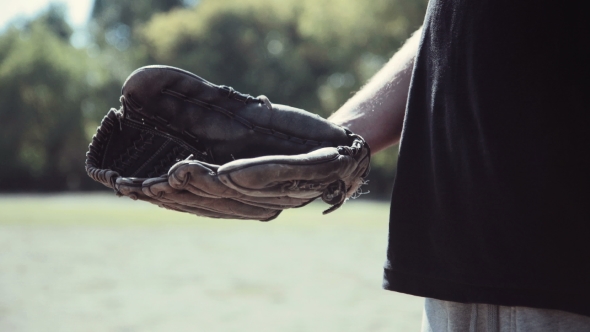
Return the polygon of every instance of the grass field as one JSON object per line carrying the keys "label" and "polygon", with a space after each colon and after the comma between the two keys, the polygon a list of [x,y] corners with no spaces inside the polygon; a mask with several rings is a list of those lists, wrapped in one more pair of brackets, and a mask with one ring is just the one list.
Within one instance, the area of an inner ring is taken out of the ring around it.
{"label": "grass field", "polygon": [[152,331],[254,331],[258,332],[317,331],[419,331],[422,305],[421,298],[381,290],[382,267],[386,249],[388,204],[363,201],[352,202],[328,216],[322,216],[323,203],[287,211],[271,223],[203,219],[104,194],[71,194],[46,196],[0,196],[0,331],[110,331],[119,332]]}

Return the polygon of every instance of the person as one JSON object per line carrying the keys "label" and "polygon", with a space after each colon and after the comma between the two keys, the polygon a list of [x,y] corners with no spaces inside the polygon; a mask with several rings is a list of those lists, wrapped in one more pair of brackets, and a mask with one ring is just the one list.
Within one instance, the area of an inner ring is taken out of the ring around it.
{"label": "person", "polygon": [[[590,331],[590,269],[585,267],[590,257],[590,217],[587,206],[588,170],[588,108],[584,102],[588,94],[590,42],[583,33],[590,31],[581,3],[556,4],[525,0],[514,2],[503,0],[430,0],[424,24],[366,85],[328,119],[365,138],[374,153],[400,142],[399,156],[391,203],[389,239],[384,275],[384,289],[426,297],[423,324],[423,331]],[[214,170],[199,173],[199,162],[187,161],[195,167],[190,182],[221,185]],[[179,205],[191,199],[187,192],[176,193],[171,189],[172,194],[162,191],[149,199],[165,202],[179,198]],[[119,185],[118,190],[124,194],[135,193],[136,187]],[[152,183],[169,183],[159,178],[142,183],[149,189]],[[203,198],[193,193],[195,201]]]}
{"label": "person", "polygon": [[494,0],[470,1],[430,0],[423,28],[415,33],[375,77],[328,119],[364,137],[375,153],[401,140],[398,164],[391,205],[389,243],[384,273],[384,289],[426,297],[423,325],[423,331],[590,331],[590,270],[586,267],[590,254],[590,218],[587,206],[588,170],[588,108],[584,102],[588,94],[588,38],[580,35],[590,30],[580,8],[573,4],[561,5],[528,1],[511,2]]}

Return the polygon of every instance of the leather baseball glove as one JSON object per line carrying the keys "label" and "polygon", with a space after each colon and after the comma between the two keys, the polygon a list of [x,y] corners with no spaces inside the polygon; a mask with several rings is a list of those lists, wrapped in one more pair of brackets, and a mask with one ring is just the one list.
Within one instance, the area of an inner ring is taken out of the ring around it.
{"label": "leather baseball glove", "polygon": [[123,85],[121,100],[122,106],[119,110],[111,109],[98,128],[87,153],[86,170],[91,178],[115,190],[117,194],[150,202],[169,209],[215,218],[255,219],[264,221],[274,219],[283,209],[302,206],[319,197],[332,206],[325,213],[331,212],[342,205],[345,200],[357,193],[369,171],[370,148],[361,137],[314,114],[284,105],[273,104],[264,96],[254,97],[240,93],[229,87],[215,85],[189,72],[177,68],[164,66],[147,66],[132,73]]}

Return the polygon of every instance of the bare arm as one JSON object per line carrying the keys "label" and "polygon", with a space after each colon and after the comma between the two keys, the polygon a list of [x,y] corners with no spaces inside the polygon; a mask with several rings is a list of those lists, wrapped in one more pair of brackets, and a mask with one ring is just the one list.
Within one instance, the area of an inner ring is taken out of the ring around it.
{"label": "bare arm", "polygon": [[329,118],[330,121],[348,128],[353,132],[362,136],[369,144],[373,153],[377,152],[399,142],[405,114],[405,109],[414,60],[416,55],[422,29],[418,29],[413,35],[379,72],[372,77],[366,85]]}

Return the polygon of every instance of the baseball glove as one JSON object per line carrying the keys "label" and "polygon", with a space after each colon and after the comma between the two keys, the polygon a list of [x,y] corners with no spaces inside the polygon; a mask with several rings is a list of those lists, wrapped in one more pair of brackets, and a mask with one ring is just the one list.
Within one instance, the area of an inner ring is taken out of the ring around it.
{"label": "baseball glove", "polygon": [[215,85],[189,72],[177,68],[164,66],[149,66],[138,69],[129,76],[123,86],[121,100],[122,106],[119,110],[111,109],[98,128],[87,153],[86,170],[91,178],[115,190],[117,194],[147,201],[169,209],[210,217],[267,220],[275,218],[283,209],[302,206],[319,197],[332,206],[327,212],[331,212],[358,191],[369,171],[370,153],[368,145],[361,137],[314,114],[284,105],[273,104],[264,96],[254,97],[240,93],[229,87]]}

